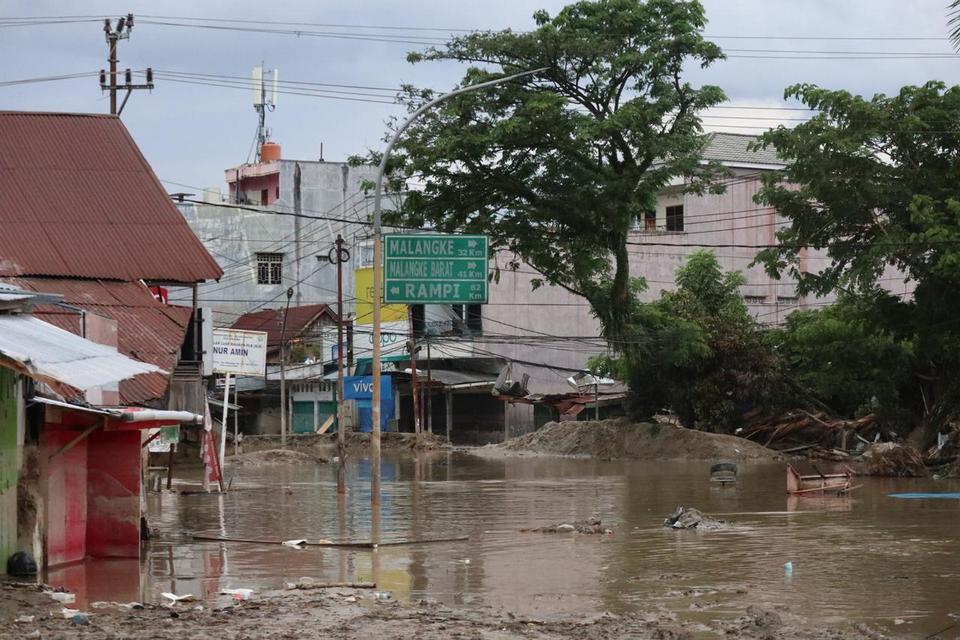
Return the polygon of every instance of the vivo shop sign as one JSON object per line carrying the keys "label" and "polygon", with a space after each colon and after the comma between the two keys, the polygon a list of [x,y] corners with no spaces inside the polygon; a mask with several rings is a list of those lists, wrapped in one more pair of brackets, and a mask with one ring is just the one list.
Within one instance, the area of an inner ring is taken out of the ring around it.
{"label": "vivo shop sign", "polygon": [[[373,381],[372,376],[346,376],[344,379],[344,400],[368,400],[372,398],[373,386]],[[392,383],[391,376],[387,375],[381,375],[381,387],[385,397],[392,393]]]}
{"label": "vivo shop sign", "polygon": [[239,375],[261,377],[265,376],[267,345],[267,332],[226,329],[213,329],[212,334],[212,344],[207,355],[212,359],[213,372]]}

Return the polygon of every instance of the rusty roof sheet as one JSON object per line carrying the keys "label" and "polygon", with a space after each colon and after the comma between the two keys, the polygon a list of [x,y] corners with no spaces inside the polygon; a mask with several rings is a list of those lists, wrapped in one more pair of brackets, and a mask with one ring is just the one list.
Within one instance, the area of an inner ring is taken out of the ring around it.
{"label": "rusty roof sheet", "polygon": [[42,275],[131,280],[139,279],[188,283],[221,278],[222,270],[200,242],[170,199],[120,119],[114,116],[59,113],[0,112],[0,229],[0,276]]}
{"label": "rusty roof sheet", "polygon": [[[247,313],[236,320],[231,328],[240,330],[263,331],[268,332],[268,348],[280,346],[282,326],[285,310],[281,309],[268,309]],[[310,327],[316,319],[322,316],[328,317],[332,322],[337,323],[336,313],[326,304],[315,304],[313,305],[291,306],[287,312],[285,337],[288,341],[297,337]]]}
{"label": "rusty roof sheet", "polygon": [[[154,365],[166,371],[174,370],[191,315],[191,308],[161,304],[143,283],[45,278],[3,278],[7,282],[27,290],[64,295],[65,303],[82,308],[95,314],[117,320],[118,350],[126,356]],[[154,373],[137,377],[120,383],[121,402],[132,404],[143,403],[160,398],[165,394],[168,384],[168,376]],[[50,305],[38,305],[34,310],[35,315],[45,321],[76,334],[80,334],[80,317],[77,312]]]}

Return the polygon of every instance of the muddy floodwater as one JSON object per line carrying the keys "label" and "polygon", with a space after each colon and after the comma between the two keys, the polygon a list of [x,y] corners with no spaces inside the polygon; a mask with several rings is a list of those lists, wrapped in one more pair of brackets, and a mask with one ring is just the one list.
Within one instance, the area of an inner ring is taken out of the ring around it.
{"label": "muddy floodwater", "polygon": [[[864,486],[845,498],[787,498],[783,464],[741,466],[738,484],[724,487],[710,485],[708,463],[616,462],[530,457],[485,460],[461,452],[385,457],[380,523],[370,517],[369,465],[362,459],[348,465],[348,494],[339,502],[333,464],[228,468],[233,490],[225,496],[149,494],[149,521],[160,535],[149,543],[145,561],[97,561],[52,572],[49,582],[68,584],[83,601],[161,601],[161,591],[211,597],[225,587],[278,588],[303,576],[332,581],[375,581],[399,600],[434,600],[452,605],[485,604],[540,618],[595,613],[668,610],[691,622],[737,616],[753,604],[824,625],[866,622],[895,637],[926,637],[952,626],[960,615],[960,500],[909,500],[887,497],[894,492],[959,491],[960,481],[863,479]],[[191,533],[241,538],[384,541],[469,535],[470,541],[361,551],[193,541]],[[693,506],[730,524],[716,531],[675,531],[662,528],[662,520],[679,505]],[[594,514],[614,530],[614,535],[520,533],[519,529],[588,518]],[[956,627],[941,637],[957,637]]]}

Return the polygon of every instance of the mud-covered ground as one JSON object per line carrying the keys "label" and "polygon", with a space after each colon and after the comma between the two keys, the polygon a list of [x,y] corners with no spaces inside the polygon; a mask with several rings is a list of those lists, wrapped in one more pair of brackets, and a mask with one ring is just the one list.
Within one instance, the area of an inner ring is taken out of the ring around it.
{"label": "mud-covered ground", "polygon": [[[423,433],[418,444],[415,433],[382,432],[381,437],[381,447],[383,451],[394,450],[404,451],[423,450],[434,450],[448,448],[449,444],[445,438],[434,434]],[[309,434],[288,437],[286,449],[295,450],[326,457],[336,455],[337,445],[337,437],[335,433],[321,435]],[[241,444],[242,454],[280,448],[280,435],[259,435],[244,437]],[[348,455],[361,455],[369,452],[371,433],[347,432],[345,436],[345,444]],[[227,447],[232,452],[232,441]]]}
{"label": "mud-covered ground", "polygon": [[88,624],[78,624],[62,616],[63,606],[34,585],[5,584],[0,592],[0,640],[33,638],[99,640],[143,639],[172,640],[221,640],[355,638],[375,638],[433,640],[459,638],[490,640],[568,638],[599,640],[629,638],[666,640],[701,637],[717,637],[776,640],[789,638],[806,639],[861,640],[884,637],[864,625],[830,629],[809,625],[789,614],[750,608],[738,618],[709,626],[679,622],[666,610],[627,616],[604,614],[578,619],[532,619],[484,608],[451,608],[425,601],[410,605],[377,598],[372,590],[339,588],[254,594],[249,601],[235,601],[226,595],[212,605],[186,601],[173,607],[146,604],[141,610],[103,602],[89,608]]}

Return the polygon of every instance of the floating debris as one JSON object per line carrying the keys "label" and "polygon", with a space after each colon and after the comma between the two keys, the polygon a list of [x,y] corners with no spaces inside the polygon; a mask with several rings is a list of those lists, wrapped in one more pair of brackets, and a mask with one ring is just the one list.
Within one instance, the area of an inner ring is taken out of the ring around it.
{"label": "floating debris", "polygon": [[578,533],[592,535],[599,534],[612,535],[614,530],[603,526],[602,522],[598,517],[593,517],[586,520],[557,523],[541,527],[521,529],[521,532],[556,533]]}
{"label": "floating debris", "polygon": [[675,529],[712,529],[721,528],[726,522],[707,517],[702,512],[695,508],[687,508],[682,506],[678,506],[674,513],[663,521],[663,526]]}
{"label": "floating debris", "polygon": [[164,592],[160,595],[169,600],[171,605],[175,604],[182,601],[189,601],[194,599],[194,596],[191,594],[179,595],[167,592]]}

